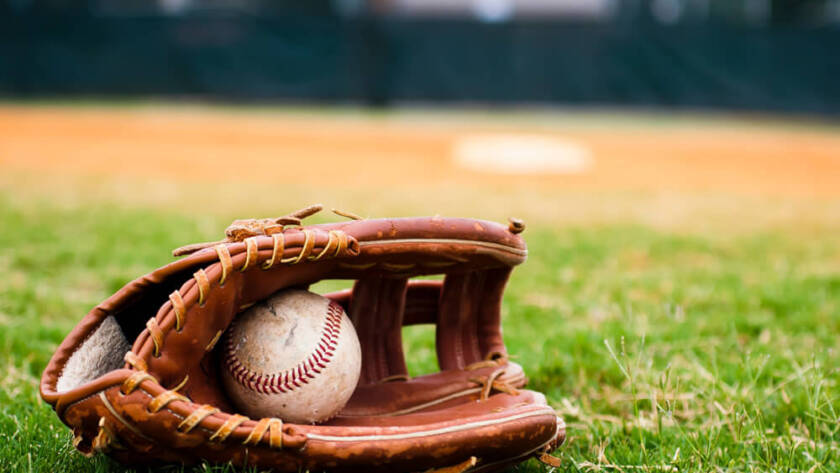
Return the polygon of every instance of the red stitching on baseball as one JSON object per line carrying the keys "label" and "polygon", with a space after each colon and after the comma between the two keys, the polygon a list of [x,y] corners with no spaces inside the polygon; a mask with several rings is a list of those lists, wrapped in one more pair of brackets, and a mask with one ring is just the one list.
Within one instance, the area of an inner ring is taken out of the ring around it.
{"label": "red stitching on baseball", "polygon": [[[233,337],[228,335],[225,346],[225,366],[236,381],[254,391],[264,394],[272,393],[276,394],[289,392],[306,384],[327,367],[337,347],[341,327],[343,310],[336,302],[330,301],[326,314],[325,324],[318,343],[313,351],[309,356],[294,367],[277,373],[267,374],[254,372],[247,368],[236,356]],[[231,325],[231,330],[236,325],[236,319]]]}

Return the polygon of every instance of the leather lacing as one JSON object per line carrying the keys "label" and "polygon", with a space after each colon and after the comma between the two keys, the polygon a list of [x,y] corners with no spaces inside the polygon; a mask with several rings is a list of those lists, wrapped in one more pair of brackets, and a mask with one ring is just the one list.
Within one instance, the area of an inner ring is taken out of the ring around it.
{"label": "leather lacing", "polygon": [[492,352],[487,355],[485,360],[480,361],[469,364],[464,369],[468,371],[473,371],[486,368],[499,367],[486,377],[475,377],[469,378],[469,381],[477,384],[482,387],[480,396],[480,400],[487,400],[494,390],[500,392],[512,395],[518,395],[519,391],[509,383],[500,379],[504,374],[508,358],[506,354],[499,352]]}
{"label": "leather lacing", "polygon": [[176,317],[175,330],[180,332],[183,326],[186,309],[184,301],[179,291],[175,290],[172,294],[169,295],[169,299],[171,303]]}
{"label": "leather lacing", "polygon": [[[276,218],[236,220],[229,225],[225,231],[225,239],[219,241],[190,244],[173,250],[173,256],[182,256],[194,253],[203,249],[226,243],[241,242],[250,237],[262,235],[270,236],[270,235],[283,232],[286,226],[298,226],[302,225],[302,220],[323,210],[323,204],[314,204],[285,216]],[[334,214],[354,220],[363,220],[363,218],[353,213],[332,209]]]}
{"label": "leather lacing", "polygon": [[203,268],[196,271],[193,276],[197,284],[199,292],[198,306],[203,307],[205,303],[207,295],[210,290],[210,284],[209,279],[204,269]]}
{"label": "leather lacing", "polygon": [[176,400],[184,402],[190,402],[188,398],[172,390],[169,390],[157,396],[150,401],[147,407],[150,413],[157,413],[171,402]]}
{"label": "leather lacing", "polygon": [[238,427],[248,419],[248,417],[237,414],[232,414],[225,422],[209,439],[211,441],[217,441],[221,442],[227,439],[228,436]]}
{"label": "leather lacing", "polygon": [[382,384],[394,382],[403,382],[411,380],[411,377],[407,374],[394,374],[381,379],[376,383]]}
{"label": "leather lacing", "polygon": [[477,384],[482,387],[480,398],[483,401],[488,399],[493,391],[502,392],[511,395],[518,395],[519,391],[507,382],[499,379],[505,372],[505,368],[503,367],[494,371],[486,377],[477,377],[469,378],[469,381]]}
{"label": "leather lacing", "polygon": [[477,464],[478,460],[475,456],[471,456],[470,458],[458,464],[447,467],[427,470],[425,473],[462,473],[468,470]]}
{"label": "leather lacing", "polygon": [[[258,445],[268,432],[267,441],[268,445],[273,448],[282,448],[284,444],[282,420],[275,418],[262,418],[256,423],[242,443],[244,445]],[[124,395],[128,395],[141,388],[141,384],[146,380],[156,384],[160,384],[152,375],[145,371],[147,365],[143,359],[130,351],[123,357],[129,365],[137,371],[125,379],[120,387],[120,392]],[[182,382],[174,389],[165,391],[151,398],[146,405],[146,409],[151,415],[168,408],[170,403],[177,401],[191,404],[190,398],[176,391],[186,383]],[[192,431],[210,416],[220,413],[219,409],[209,405],[201,405],[196,408],[177,425],[178,432],[187,433]],[[99,430],[93,442],[93,448],[95,452],[105,452],[112,448],[124,448],[112,430],[107,425],[104,416],[99,423]],[[208,441],[223,442],[238,428],[251,418],[238,414],[231,414],[219,428],[211,431]]]}
{"label": "leather lacing", "polygon": [[206,346],[204,350],[208,352],[211,351],[218,342],[223,334],[223,330],[219,330]]}
{"label": "leather lacing", "polygon": [[107,453],[112,450],[125,450],[125,446],[121,443],[116,435],[107,425],[105,417],[100,417],[98,424],[98,432],[92,443],[92,453]]}
{"label": "leather lacing", "polygon": [[242,443],[244,445],[257,445],[268,430],[269,434],[269,446],[276,448],[282,448],[283,444],[283,437],[282,435],[283,421],[277,418],[262,418],[256,425],[248,436]]}
{"label": "leather lacing", "polygon": [[[298,253],[292,256],[283,258],[283,254],[286,248],[286,236],[282,233],[275,233],[270,235],[273,241],[271,257],[260,264],[258,260],[259,249],[256,235],[243,239],[246,246],[246,259],[238,269],[243,272],[254,266],[258,266],[263,270],[268,270],[279,264],[294,265],[304,261],[316,261],[329,257],[337,257],[350,248],[351,240],[346,233],[340,230],[331,230],[327,232],[327,242],[319,252],[315,253],[316,231],[311,229],[301,229],[305,239]],[[223,287],[228,277],[234,270],[233,258],[226,244],[222,243],[213,246],[221,267],[221,275],[218,282],[219,287]],[[175,316],[175,332],[181,332],[186,322],[187,307],[180,290],[175,290],[168,297]],[[153,357],[159,357],[163,348],[164,333],[155,316],[147,321],[146,326],[153,344]],[[211,282],[204,269],[200,269],[193,274],[198,292],[198,305],[203,307],[211,290]],[[216,343],[209,343],[206,349],[211,350]]]}
{"label": "leather lacing", "polygon": [[547,450],[546,452],[542,452],[535,456],[536,459],[545,465],[557,468],[562,466],[562,461],[561,459],[550,454]]}
{"label": "leather lacing", "polygon": [[179,432],[187,433],[194,429],[196,426],[209,416],[219,412],[219,409],[209,405],[202,405],[193,411],[185,418],[182,421],[177,428]]}
{"label": "leather lacing", "polygon": [[565,438],[560,436],[561,431],[565,431],[566,424],[558,414],[556,417],[556,424],[557,428],[554,439],[545,445],[542,449],[535,452],[533,456],[542,463],[548,466],[557,468],[562,466],[562,460],[559,458],[551,455],[551,452],[561,446],[564,442]]}

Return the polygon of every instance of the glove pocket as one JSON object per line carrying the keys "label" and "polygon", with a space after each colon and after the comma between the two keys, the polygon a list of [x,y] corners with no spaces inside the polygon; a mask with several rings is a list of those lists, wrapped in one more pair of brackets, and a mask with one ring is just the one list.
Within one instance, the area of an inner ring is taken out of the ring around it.
{"label": "glove pocket", "polygon": [[394,417],[375,417],[355,419],[356,425],[346,419],[341,419],[333,425],[306,427],[306,455],[319,462],[321,468],[329,468],[332,462],[336,471],[359,471],[365,468],[374,471],[422,471],[427,468],[459,464],[474,456],[477,464],[469,471],[489,471],[525,458],[538,452],[554,440],[560,427],[559,419],[551,408],[539,402],[540,396],[523,390],[518,398],[511,396],[481,405],[461,406],[430,413],[420,413]]}

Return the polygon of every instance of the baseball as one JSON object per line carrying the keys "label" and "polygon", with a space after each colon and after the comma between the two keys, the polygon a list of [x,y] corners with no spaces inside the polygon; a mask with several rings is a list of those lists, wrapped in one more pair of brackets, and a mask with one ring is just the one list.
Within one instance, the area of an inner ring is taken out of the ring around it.
{"label": "baseball", "polygon": [[342,409],[356,388],[361,368],[361,349],[354,327],[341,306],[320,295],[302,290],[283,290],[238,315],[227,331],[224,343],[222,377],[227,393],[233,402],[243,413],[255,418],[274,417],[293,423],[314,423],[330,419]]}

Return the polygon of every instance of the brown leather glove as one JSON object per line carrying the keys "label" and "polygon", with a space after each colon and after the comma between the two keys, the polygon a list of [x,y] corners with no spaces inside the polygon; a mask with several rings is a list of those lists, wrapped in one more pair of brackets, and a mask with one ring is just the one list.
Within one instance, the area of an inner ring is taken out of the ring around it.
{"label": "brown leather glove", "polygon": [[[534,456],[553,462],[547,453],[564,441],[565,426],[540,393],[522,389],[527,380],[520,366],[508,360],[499,325],[502,293],[513,266],[524,262],[527,252],[518,221],[507,227],[486,221],[434,217],[351,221],[299,227],[300,219],[320,209],[312,208],[281,219],[233,222],[223,243],[191,245],[175,252],[193,254],[134,280],[91,311],[63,341],[43,374],[40,393],[75,434],[75,447],[87,454],[106,452],[125,464],[205,461],[274,468],[279,471],[312,470],[413,472],[439,468],[443,471],[496,471]],[[272,418],[251,419],[236,413],[220,384],[218,340],[239,311],[285,287],[305,288],[322,279],[354,279],[354,288],[326,296],[342,305],[355,325],[362,347],[362,371],[358,387],[345,408],[333,419],[317,425],[296,425]],[[401,339],[403,325],[436,324],[436,347],[441,372],[412,378],[407,375]],[[409,280],[414,276],[444,274],[443,281]]]}

